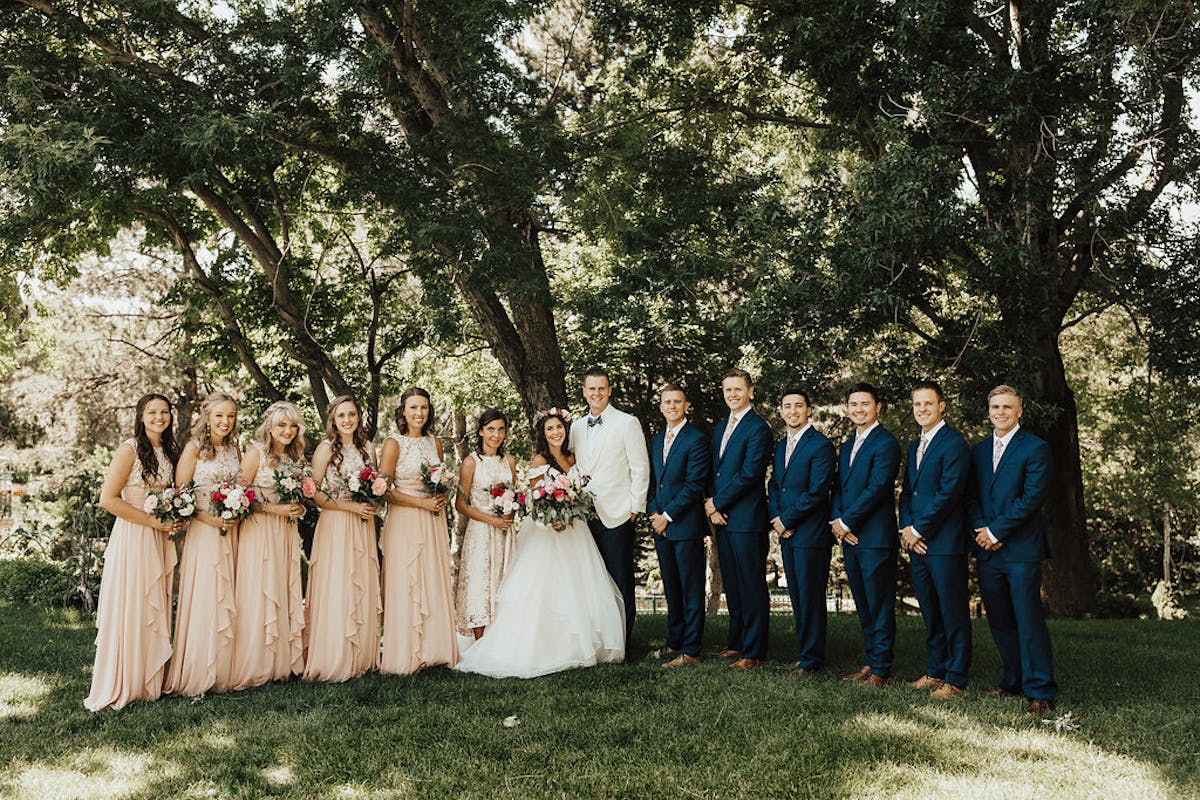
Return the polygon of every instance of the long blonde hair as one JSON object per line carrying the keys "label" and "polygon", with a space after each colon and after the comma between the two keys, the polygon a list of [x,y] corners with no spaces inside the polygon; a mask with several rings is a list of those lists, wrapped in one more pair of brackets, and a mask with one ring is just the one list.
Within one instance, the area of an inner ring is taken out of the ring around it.
{"label": "long blonde hair", "polygon": [[305,433],[305,426],[298,407],[287,401],[277,401],[269,406],[264,413],[263,421],[254,434],[254,440],[262,446],[267,459],[267,466],[277,467],[282,459],[274,452],[274,442],[271,429],[280,421],[294,422],[299,428],[296,437],[284,448],[283,457],[295,464],[303,464],[305,460],[304,455],[307,448]]}
{"label": "long blonde hair", "polygon": [[[227,394],[219,392],[212,392],[202,402],[198,411],[198,420],[192,430],[191,441],[197,444],[200,460],[209,460],[215,458],[216,451],[211,438],[211,432],[208,420],[210,413],[216,406],[226,402],[233,403],[236,410],[238,406],[236,400]],[[240,456],[237,438],[239,427],[238,422],[235,418],[235,423],[225,440],[224,445],[232,445]]]}

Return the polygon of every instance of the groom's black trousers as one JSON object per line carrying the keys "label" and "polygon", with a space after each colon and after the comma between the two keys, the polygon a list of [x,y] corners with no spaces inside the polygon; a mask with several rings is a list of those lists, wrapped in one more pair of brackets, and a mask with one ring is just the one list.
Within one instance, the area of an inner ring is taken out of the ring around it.
{"label": "groom's black trousers", "polygon": [[589,520],[589,527],[607,570],[621,592],[625,608],[626,624],[626,652],[630,647],[631,636],[636,609],[635,590],[634,549],[635,530],[632,519],[614,528],[608,528],[599,520]]}

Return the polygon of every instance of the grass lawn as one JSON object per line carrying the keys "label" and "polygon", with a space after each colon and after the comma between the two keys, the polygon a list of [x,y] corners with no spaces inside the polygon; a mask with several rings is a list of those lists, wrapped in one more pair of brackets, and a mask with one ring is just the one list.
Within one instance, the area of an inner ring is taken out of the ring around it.
{"label": "grass lawn", "polygon": [[[91,623],[73,614],[0,606],[0,796],[13,798],[620,797],[1075,798],[1200,797],[1200,621],[1057,621],[1050,624],[1060,685],[1059,726],[1025,716],[1021,700],[987,698],[970,689],[964,699],[940,704],[902,685],[874,691],[835,679],[857,665],[857,625],[849,614],[831,618],[829,675],[801,682],[783,676],[791,654],[788,616],[772,618],[772,665],[752,673],[735,673],[715,659],[688,670],[662,671],[652,650],[663,642],[664,617],[638,616],[633,663],[564,673],[532,681],[496,680],[435,669],[408,678],[371,676],[342,685],[286,684],[196,700],[171,698],[93,715],[84,709],[93,652]],[[903,617],[899,620],[898,675],[913,679],[923,666],[921,620]],[[984,622],[976,621],[974,689],[996,682],[999,664]],[[708,645],[721,644],[725,618],[709,619]],[[520,719],[514,728],[501,724],[511,714]]]}

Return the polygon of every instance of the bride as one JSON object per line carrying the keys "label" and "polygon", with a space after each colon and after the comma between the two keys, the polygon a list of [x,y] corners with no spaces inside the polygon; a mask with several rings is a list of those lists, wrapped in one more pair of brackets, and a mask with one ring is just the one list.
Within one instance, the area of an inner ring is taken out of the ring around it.
{"label": "bride", "polygon": [[[576,667],[592,666],[601,662],[620,662],[624,657],[624,607],[621,594],[606,570],[585,520],[576,519],[559,532],[529,517],[522,523],[512,559],[498,590],[495,615],[482,637],[465,651],[455,669],[497,677],[531,678]],[[528,474],[532,485],[539,481],[550,483],[560,474],[576,477],[575,459],[566,445],[570,416],[566,410],[555,408],[539,414],[535,422],[534,453]]]}

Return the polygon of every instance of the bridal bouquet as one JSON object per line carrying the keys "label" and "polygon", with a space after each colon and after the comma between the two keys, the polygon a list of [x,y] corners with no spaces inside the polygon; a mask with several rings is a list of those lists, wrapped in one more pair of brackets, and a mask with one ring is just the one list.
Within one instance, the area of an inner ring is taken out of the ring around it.
{"label": "bridal bouquet", "polygon": [[[314,497],[316,493],[316,485],[309,467],[285,462],[273,471],[274,490],[280,503],[296,503],[303,504]],[[289,516],[289,523],[295,523]]]}
{"label": "bridal bouquet", "polygon": [[527,495],[523,492],[516,491],[505,482],[501,482],[491,486],[489,490],[489,501],[488,512],[497,516],[514,516],[525,511],[527,503]]}
{"label": "bridal bouquet", "polygon": [[[213,515],[224,521],[233,521],[242,519],[250,515],[252,503],[256,500],[256,493],[253,488],[243,487],[232,481],[225,481],[216,487],[211,494],[211,505],[210,510]],[[224,528],[221,535],[225,535]]]}
{"label": "bridal bouquet", "polygon": [[586,520],[594,517],[594,496],[587,488],[587,478],[572,478],[565,474],[559,473],[531,488],[530,511],[532,518],[557,531],[562,531],[574,520]]}
{"label": "bridal bouquet", "polygon": [[166,487],[161,492],[148,494],[143,504],[143,510],[161,522],[185,521],[195,515],[196,507],[195,486],[194,482],[190,482],[186,485],[181,487]]}

